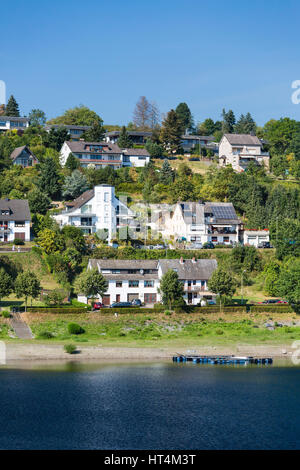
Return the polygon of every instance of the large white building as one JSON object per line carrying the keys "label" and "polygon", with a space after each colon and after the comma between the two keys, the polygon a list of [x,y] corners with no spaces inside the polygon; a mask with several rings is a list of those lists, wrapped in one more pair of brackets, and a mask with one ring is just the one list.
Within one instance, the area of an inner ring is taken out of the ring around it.
{"label": "large white building", "polygon": [[178,202],[171,211],[169,208],[161,211],[161,217],[156,217],[156,221],[151,228],[162,234],[165,239],[180,239],[184,241],[202,243],[211,242],[215,244],[234,244],[239,242],[239,229],[241,221],[238,218],[232,203],[220,203],[208,202],[204,203],[198,202]]}
{"label": "large white building", "polygon": [[73,201],[65,203],[67,209],[53,216],[61,228],[66,225],[72,225],[81,228],[85,234],[91,234],[96,233],[101,237],[106,238],[109,242],[116,234],[118,229],[127,225],[128,221],[133,218],[131,211],[115,195],[115,187],[103,184],[96,186],[91,190],[85,192]]}
{"label": "large white building", "polygon": [[[97,269],[101,272],[108,282],[108,289],[104,296],[100,300],[107,306],[115,302],[130,302],[135,299],[139,299],[147,305],[156,303],[162,300],[161,294],[159,291],[160,281],[163,275],[169,270],[173,270],[178,274],[179,280],[183,283],[184,289],[184,298],[187,304],[196,305],[202,301],[212,299],[216,295],[209,291],[207,284],[213,273],[217,267],[217,261],[212,259],[189,260],[185,260],[181,259],[139,260],[89,259],[88,269]],[[78,299],[87,303],[87,299],[79,294]]]}
{"label": "large white building", "polygon": [[118,169],[124,166],[131,166],[144,167],[150,160],[150,155],[146,149],[136,149],[132,148],[128,149],[120,149],[117,144],[110,142],[86,142],[82,140],[65,141],[60,152],[60,162],[64,167],[68,158],[71,153],[78,158],[82,167],[92,167],[96,169],[102,168],[109,166]]}
{"label": "large white building", "polygon": [[30,229],[31,217],[28,202],[27,200],[18,200],[2,199],[0,202],[0,242],[12,242],[16,239],[20,239],[24,241],[30,241]]}
{"label": "large white building", "polygon": [[269,153],[262,151],[262,143],[259,138],[253,135],[243,134],[224,134],[219,145],[219,165],[221,166],[232,165],[233,169],[238,172],[246,171],[251,161],[252,162],[257,165],[265,166],[266,169],[269,169],[269,165],[270,157]]}

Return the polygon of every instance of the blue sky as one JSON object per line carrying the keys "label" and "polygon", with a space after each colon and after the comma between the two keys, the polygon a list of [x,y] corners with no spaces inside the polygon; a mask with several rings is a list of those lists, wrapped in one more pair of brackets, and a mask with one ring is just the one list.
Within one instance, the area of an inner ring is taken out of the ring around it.
{"label": "blue sky", "polygon": [[7,95],[14,94],[20,106],[22,114],[26,114],[33,108],[38,107],[44,110],[48,118],[61,114],[66,109],[82,103],[95,110],[107,124],[125,124],[129,122],[137,99],[142,95],[156,102],[163,114],[181,102],[187,102],[197,122],[209,117],[219,119],[222,108],[232,108],[237,115],[250,111],[260,126],[271,118],[289,116],[300,120],[300,106],[291,103],[291,82],[300,78],[300,51],[299,30],[300,2],[296,0],[238,0],[215,0],[210,2],[199,0],[110,0],[54,0],[50,2],[14,0],[1,6],[0,80],[5,80],[7,87]]}

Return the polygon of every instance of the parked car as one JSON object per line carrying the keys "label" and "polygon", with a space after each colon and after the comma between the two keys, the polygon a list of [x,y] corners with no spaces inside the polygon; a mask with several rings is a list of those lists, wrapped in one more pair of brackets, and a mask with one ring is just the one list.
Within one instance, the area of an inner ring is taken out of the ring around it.
{"label": "parked car", "polygon": [[207,305],[216,305],[216,301],[214,300],[208,300],[206,301]]}
{"label": "parked car", "polygon": [[128,308],[132,307],[132,303],[130,302],[115,302],[110,305],[110,308]]}
{"label": "parked car", "polygon": [[131,303],[132,306],[138,307],[142,306],[142,301],[139,299],[134,299]]}
{"label": "parked car", "polygon": [[258,248],[265,249],[269,249],[274,247],[269,243],[271,242],[265,242],[267,241],[263,242],[262,242],[258,244]]}
{"label": "parked car", "polygon": [[206,242],[205,244],[204,242],[203,249],[214,249],[215,247],[213,243],[211,242]]}
{"label": "parked car", "polygon": [[95,310],[99,310],[104,307],[103,303],[99,302],[94,302],[92,309],[95,311]]}
{"label": "parked car", "polygon": [[287,302],[280,299],[267,299],[261,302],[258,303],[260,304],[281,304],[285,303],[286,304]]}
{"label": "parked car", "polygon": [[158,250],[163,250],[167,248],[163,245],[161,244],[160,244],[153,246],[153,249]]}

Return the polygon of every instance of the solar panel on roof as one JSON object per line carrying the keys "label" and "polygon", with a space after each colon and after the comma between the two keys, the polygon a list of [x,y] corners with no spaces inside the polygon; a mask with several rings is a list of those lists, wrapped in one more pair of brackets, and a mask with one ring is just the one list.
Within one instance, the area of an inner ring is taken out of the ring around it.
{"label": "solar panel on roof", "polygon": [[236,214],[234,208],[231,206],[213,206],[212,209],[215,217],[219,219],[236,219]]}

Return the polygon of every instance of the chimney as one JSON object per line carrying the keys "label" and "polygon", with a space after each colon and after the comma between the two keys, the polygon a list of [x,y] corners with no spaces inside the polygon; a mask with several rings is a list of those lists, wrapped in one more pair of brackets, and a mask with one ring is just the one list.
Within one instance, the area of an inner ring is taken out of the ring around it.
{"label": "chimney", "polygon": [[184,262],[183,257],[181,257],[180,260],[180,264],[182,264],[183,266]]}
{"label": "chimney", "polygon": [[194,256],[192,259],[192,263],[194,263],[195,265],[196,261],[195,257]]}

